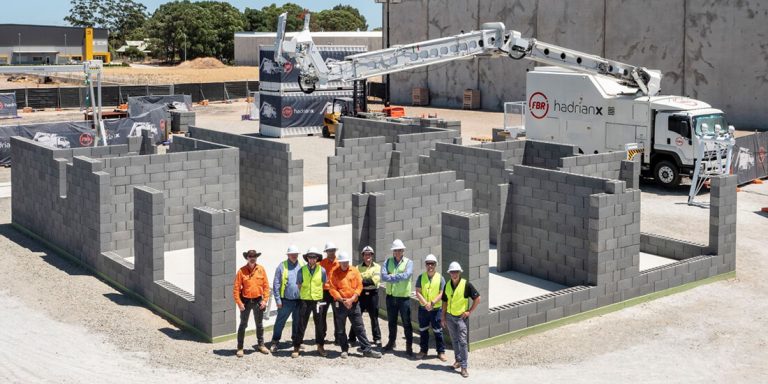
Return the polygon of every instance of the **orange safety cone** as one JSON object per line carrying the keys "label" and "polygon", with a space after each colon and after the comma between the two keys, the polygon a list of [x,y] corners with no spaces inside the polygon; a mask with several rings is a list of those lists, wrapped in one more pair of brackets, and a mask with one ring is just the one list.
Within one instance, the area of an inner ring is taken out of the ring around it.
{"label": "orange safety cone", "polygon": [[760,210],[763,212],[768,213],[768,207],[764,207]]}

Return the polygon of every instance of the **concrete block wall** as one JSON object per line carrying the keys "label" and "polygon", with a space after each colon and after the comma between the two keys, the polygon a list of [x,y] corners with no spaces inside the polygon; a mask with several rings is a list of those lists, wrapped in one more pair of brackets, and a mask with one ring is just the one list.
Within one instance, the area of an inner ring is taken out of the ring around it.
{"label": "concrete block wall", "polygon": [[560,158],[559,170],[566,172],[596,177],[612,179],[619,179],[622,163],[626,158],[626,152],[606,152],[608,153],[590,154]]}
{"label": "concrete block wall", "polygon": [[641,233],[640,244],[640,251],[642,252],[677,260],[684,260],[696,256],[705,255],[709,253],[708,249],[706,245],[676,239],[664,236],[648,233]]}
{"label": "concrete block wall", "polygon": [[472,211],[472,191],[465,188],[464,180],[456,180],[455,171],[437,173],[364,181],[362,193],[353,195],[353,247],[355,254],[366,245],[372,245],[377,251],[377,259],[382,261],[392,253],[388,251],[393,240],[397,238],[402,240],[407,247],[406,256],[414,260],[414,274],[418,275],[424,270],[423,259],[430,253],[437,255],[441,254],[441,212],[447,210],[454,210],[468,212]]}
{"label": "concrete block wall", "polygon": [[509,192],[499,248],[498,271],[514,270],[567,285],[602,284],[615,281],[638,271],[640,235],[640,194],[639,190],[627,190],[623,181],[597,178],[520,165],[515,167],[510,177]]}
{"label": "concrete block wall", "polygon": [[189,127],[189,135],[193,138],[238,148],[240,153],[239,169],[240,175],[240,215],[245,218],[287,232],[303,231],[303,159],[293,159],[289,144],[254,136],[233,134],[196,127]]}
{"label": "concrete block wall", "polygon": [[[140,184],[123,186],[131,196],[131,209],[126,213],[131,219],[130,241],[135,263],[126,262],[125,255],[117,254],[113,246],[117,240],[111,236],[115,224],[124,218],[115,211],[116,205],[125,203],[115,198],[112,179],[123,176],[115,176],[114,161],[142,158],[150,159],[144,167],[154,164],[168,164],[196,160],[181,160],[182,152],[165,155],[168,161],[152,163],[153,156],[137,156],[125,146],[91,148],[93,156],[113,156],[102,159],[76,155],[70,150],[50,149],[28,139],[12,138],[15,170],[12,174],[12,218],[13,224],[58,247],[121,289],[134,293],[185,325],[198,330],[206,340],[233,333],[235,324],[231,291],[235,268],[235,243],[237,235],[237,213],[231,209],[220,212],[213,208],[203,208],[213,216],[210,226],[204,219],[193,222],[192,227],[196,258],[209,263],[196,263],[196,297],[164,280],[164,255],[168,242],[166,237],[178,234],[168,226],[168,219],[175,217],[167,212],[178,198],[167,196],[167,191]],[[229,156],[224,152],[237,152],[220,148],[220,159]],[[140,140],[130,144],[139,146]],[[206,236],[213,240],[202,241]]]}
{"label": "concrete block wall", "polygon": [[525,149],[523,163],[525,165],[549,169],[557,169],[560,165],[561,159],[578,155],[576,146],[565,144],[543,141],[525,140]]}
{"label": "concrete block wall", "polygon": [[105,230],[102,235],[102,240],[107,242],[105,250],[113,251],[125,257],[131,255],[133,245],[132,232],[134,228],[132,215],[133,199],[132,186],[145,186],[162,191],[167,199],[165,226],[166,224],[165,250],[173,250],[193,247],[193,207],[200,206],[234,209],[239,207],[239,182],[238,153],[237,149],[213,143],[182,137],[175,137],[169,153],[143,156],[125,156],[103,160],[103,171],[109,175],[110,199],[110,215],[103,218],[101,224]]}
{"label": "concrete block wall", "polygon": [[508,183],[508,176],[505,170],[512,167],[505,158],[505,152],[486,147],[472,146],[465,146],[443,143],[436,143],[435,148],[429,151],[429,156],[419,156],[419,173],[428,173],[452,170],[456,172],[457,178],[465,181],[465,186],[473,191],[473,206],[476,211],[490,214],[490,239],[494,244],[497,240],[501,217],[498,207],[500,203],[500,192],[503,185]]}
{"label": "concrete block wall", "polygon": [[346,139],[341,142],[342,146],[335,148],[335,155],[328,157],[328,173],[327,177],[328,199],[328,225],[332,226],[348,224],[352,223],[352,193],[362,192],[362,182],[366,180],[387,178],[385,177],[394,176],[390,174],[393,144],[386,142],[385,137],[370,137],[355,139]]}
{"label": "concrete block wall", "polygon": [[440,271],[448,281],[450,277],[446,271],[450,262],[457,261],[461,265],[463,270],[462,277],[475,286],[481,297],[481,301],[469,322],[470,330],[470,340],[478,340],[487,338],[488,326],[488,310],[489,276],[488,257],[489,215],[484,213],[472,213],[456,211],[443,211],[441,220],[442,230],[442,254],[438,256]]}

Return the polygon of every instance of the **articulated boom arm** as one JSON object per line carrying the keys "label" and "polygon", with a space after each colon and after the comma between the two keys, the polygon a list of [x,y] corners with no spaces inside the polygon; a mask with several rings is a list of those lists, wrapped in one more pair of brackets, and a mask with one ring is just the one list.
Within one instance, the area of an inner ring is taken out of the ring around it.
{"label": "articulated boom arm", "polygon": [[284,63],[283,53],[294,58],[300,71],[299,86],[306,93],[312,93],[318,85],[322,87],[331,81],[353,81],[450,61],[482,55],[495,57],[508,56],[514,59],[525,58],[546,64],[568,68],[576,71],[612,77],[624,85],[638,88],[646,95],[655,95],[659,91],[661,76],[659,71],[642,68],[567,49],[535,40],[521,38],[520,32],[506,30],[504,24],[499,22],[483,24],[480,30],[431,40],[348,56],[343,61],[323,60],[311,37],[309,29],[309,14],[305,18],[304,29],[289,41],[284,40],[286,13],[279,16],[274,61]]}

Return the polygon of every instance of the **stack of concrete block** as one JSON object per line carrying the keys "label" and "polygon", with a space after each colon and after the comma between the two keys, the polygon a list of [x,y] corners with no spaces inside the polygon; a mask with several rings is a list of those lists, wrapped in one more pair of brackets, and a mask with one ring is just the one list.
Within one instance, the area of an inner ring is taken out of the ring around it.
{"label": "stack of concrete block", "polygon": [[450,277],[446,271],[449,264],[454,261],[458,262],[462,267],[463,271],[462,276],[477,289],[481,297],[481,301],[470,319],[470,340],[474,341],[488,338],[489,332],[488,312],[489,274],[488,266],[489,260],[488,256],[489,216],[483,213],[471,213],[456,211],[443,211],[441,220],[442,230],[442,254],[438,256],[440,269],[444,275],[447,283]]}
{"label": "stack of concrete block", "polygon": [[226,335],[234,332],[235,320],[235,309],[233,303],[232,289],[236,268],[236,235],[238,228],[237,211],[230,209],[219,210],[208,207],[194,209],[195,240],[195,326],[207,335]]}
{"label": "stack of concrete block", "polygon": [[254,136],[233,134],[196,127],[189,127],[190,137],[233,147],[239,148],[240,156],[240,213],[242,217],[287,232],[295,232],[303,230],[303,159],[293,159],[289,144]]}
{"label": "stack of concrete block", "polygon": [[334,156],[328,157],[328,177],[327,181],[328,195],[328,226],[351,224],[352,198],[352,193],[361,192],[363,181],[368,180],[385,178],[390,176],[392,153],[392,144],[386,142],[385,137],[371,137],[367,138],[342,140],[342,147],[336,147]]}
{"label": "stack of concrete block", "polygon": [[172,132],[186,132],[190,126],[195,125],[196,115],[194,111],[170,110],[171,118],[171,128]]}
{"label": "stack of concrete block", "polygon": [[467,187],[473,190],[473,207],[478,211],[490,214],[490,240],[496,243],[501,222],[501,217],[499,209],[502,190],[508,182],[508,176],[505,170],[512,167],[505,158],[505,152],[498,150],[476,146],[465,146],[443,143],[436,143],[434,149],[429,151],[429,156],[419,156],[419,173],[428,173],[452,170],[456,172],[457,178],[465,181]]}
{"label": "stack of concrete block", "polygon": [[153,282],[164,279],[164,247],[165,225],[165,200],[161,191],[146,187],[133,187],[134,207],[133,211],[134,223],[134,265],[139,277],[137,292],[152,302],[154,298]]}
{"label": "stack of concrete block", "polygon": [[[360,196],[353,197],[353,247],[356,253],[366,245],[372,245],[376,249],[388,249],[393,239],[401,239],[408,249],[406,254],[414,261],[414,274],[417,275],[424,270],[423,259],[430,253],[437,255],[441,253],[441,211],[454,210],[468,212],[472,212],[472,191],[464,188],[464,181],[456,179],[455,172],[444,172],[367,181],[363,182],[363,193],[367,198]],[[367,232],[361,231],[365,227],[369,228]]]}
{"label": "stack of concrete block", "polygon": [[737,208],[737,195],[736,191],[738,179],[736,175],[723,175],[711,178],[710,207],[709,246],[709,252],[722,257],[722,261],[718,268],[717,273],[723,273],[729,271],[734,271],[736,267],[735,252],[737,226],[736,228]]}

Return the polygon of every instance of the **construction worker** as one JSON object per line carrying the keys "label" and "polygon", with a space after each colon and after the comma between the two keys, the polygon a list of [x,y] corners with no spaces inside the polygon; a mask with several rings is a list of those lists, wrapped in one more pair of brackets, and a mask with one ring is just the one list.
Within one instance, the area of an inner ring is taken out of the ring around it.
{"label": "construction worker", "polygon": [[337,337],[342,350],[341,358],[346,359],[348,355],[349,344],[345,332],[347,318],[349,318],[364,356],[369,357],[380,358],[381,354],[371,349],[371,344],[367,338],[358,301],[363,288],[362,278],[356,267],[350,267],[350,256],[344,252],[340,252],[338,256],[338,266],[331,275],[329,291],[334,300],[334,310],[336,323]]}
{"label": "construction worker", "polygon": [[[338,263],[336,259],[337,246],[332,242],[328,241],[325,245],[324,250],[327,256],[320,261],[320,265],[324,268],[328,277],[332,274],[334,269],[338,267]],[[323,299],[324,304],[321,308],[321,318],[324,324],[326,324],[328,311],[333,303],[333,299],[329,292],[330,284],[324,284]],[[338,341],[336,335],[336,324],[335,319],[336,311],[333,310],[334,345],[338,345]],[[329,328],[325,325],[323,333],[323,339],[326,339],[326,330]]]}
{"label": "construction worker", "polygon": [[387,259],[382,267],[381,276],[381,280],[386,283],[386,302],[389,337],[388,341],[384,348],[385,351],[391,351],[396,347],[397,319],[399,313],[403,325],[406,341],[406,355],[413,356],[412,346],[413,336],[411,321],[410,301],[411,287],[411,278],[413,271],[413,265],[412,261],[404,256],[406,247],[400,239],[395,239],[391,247],[394,256]]}
{"label": "construction worker", "polygon": [[283,329],[289,316],[292,318],[291,337],[293,341],[298,336],[300,324],[300,310],[299,291],[297,285],[297,276],[299,271],[303,265],[298,258],[300,253],[298,249],[295,245],[290,245],[286,251],[287,259],[280,264],[276,268],[273,282],[272,291],[278,309],[277,316],[273,329],[272,342],[271,340],[270,352],[275,353],[277,352]]}
{"label": "construction worker", "polygon": [[322,260],[322,255],[316,248],[311,247],[303,256],[307,264],[302,266],[297,276],[297,284],[299,292],[300,302],[300,315],[301,323],[298,337],[293,339],[293,351],[290,357],[295,358],[299,357],[300,349],[309,319],[311,313],[315,328],[315,336],[318,354],[323,357],[327,356],[324,346],[325,322],[320,313],[323,302],[323,287],[327,282],[327,274],[323,267],[319,266],[319,261]]}
{"label": "construction worker", "polygon": [[[461,277],[462,268],[459,263],[454,261],[450,263],[448,270],[450,277],[450,282],[446,284],[443,299],[445,306],[442,316],[443,327],[447,327],[452,340],[453,347],[455,355],[454,369],[461,369],[460,374],[467,379],[468,375],[467,369],[468,363],[468,319],[472,313],[480,303],[480,295],[473,285]],[[469,298],[472,298],[472,304],[469,308]]]}
{"label": "construction worker", "polygon": [[[362,262],[357,268],[361,275],[363,284],[362,294],[359,299],[360,308],[362,313],[368,313],[372,328],[373,344],[381,346],[381,334],[378,315],[378,289],[381,278],[381,266],[374,261],[374,249],[369,246],[365,246],[361,252]],[[356,343],[356,334],[353,326],[350,330],[348,339],[350,343]]]}
{"label": "construction worker", "polygon": [[268,279],[263,266],[257,264],[257,258],[262,254],[254,250],[250,250],[242,254],[247,261],[246,265],[240,268],[236,274],[233,286],[233,296],[236,304],[241,314],[240,318],[240,322],[237,334],[237,357],[243,357],[244,353],[243,349],[245,332],[247,327],[251,311],[253,312],[256,325],[256,331],[258,343],[256,350],[264,354],[269,354],[269,350],[264,346],[263,329],[263,315],[268,303],[270,291]]}
{"label": "construction worker", "polygon": [[426,272],[422,273],[416,280],[416,296],[419,302],[418,318],[420,337],[420,352],[415,356],[418,360],[426,357],[428,353],[429,343],[429,330],[431,326],[435,339],[435,345],[438,357],[442,361],[446,361],[444,343],[441,323],[442,315],[442,298],[445,285],[445,280],[440,273],[436,272],[437,266],[437,259],[434,255],[430,254],[425,259]]}

